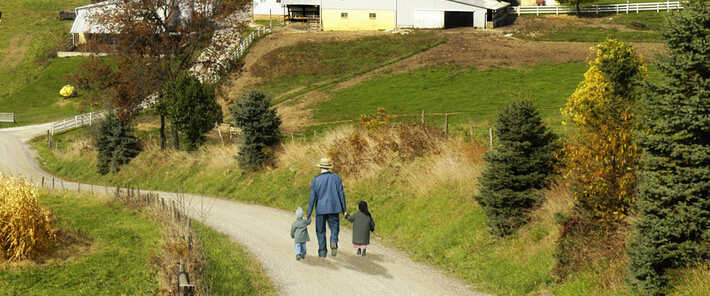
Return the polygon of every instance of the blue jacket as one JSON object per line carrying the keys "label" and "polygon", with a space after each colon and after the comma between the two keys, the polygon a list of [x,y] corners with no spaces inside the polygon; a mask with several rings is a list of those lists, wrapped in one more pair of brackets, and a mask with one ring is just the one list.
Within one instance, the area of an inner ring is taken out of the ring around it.
{"label": "blue jacket", "polygon": [[317,214],[319,215],[346,212],[346,205],[344,192],[341,178],[335,174],[328,172],[323,172],[312,180],[311,187],[311,194],[309,199],[309,203],[306,215],[311,216],[314,206]]}

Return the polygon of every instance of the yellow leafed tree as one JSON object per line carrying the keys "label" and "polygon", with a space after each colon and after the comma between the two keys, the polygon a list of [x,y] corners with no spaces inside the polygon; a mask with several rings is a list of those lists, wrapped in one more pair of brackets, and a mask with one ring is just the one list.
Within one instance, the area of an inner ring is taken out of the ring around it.
{"label": "yellow leafed tree", "polygon": [[562,111],[565,120],[576,127],[564,150],[567,177],[570,183],[578,209],[589,218],[601,222],[609,222],[622,221],[632,209],[635,202],[634,194],[636,183],[635,168],[639,155],[634,139],[634,133],[637,128],[634,115],[635,95],[633,91],[633,80],[642,77],[646,70],[634,49],[617,40],[609,39],[596,47],[596,59],[589,63],[589,69]]}
{"label": "yellow leafed tree", "polygon": [[56,234],[50,224],[50,213],[40,207],[37,187],[23,180],[0,174],[0,259],[10,261],[23,260],[48,249],[56,238]]}

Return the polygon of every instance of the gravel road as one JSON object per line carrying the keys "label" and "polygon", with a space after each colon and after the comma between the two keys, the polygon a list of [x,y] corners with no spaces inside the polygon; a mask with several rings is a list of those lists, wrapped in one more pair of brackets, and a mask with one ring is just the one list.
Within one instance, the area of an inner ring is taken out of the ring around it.
{"label": "gravel road", "polygon": [[[471,290],[468,286],[438,270],[408,259],[406,255],[376,239],[372,241],[365,258],[356,255],[350,244],[351,230],[341,227],[340,248],[337,257],[318,258],[314,224],[309,227],[312,241],[307,243],[307,260],[296,261],[293,242],[289,234],[291,224],[294,220],[294,212],[214,198],[192,195],[178,195],[166,192],[154,192],[165,198],[173,198],[186,204],[188,215],[230,236],[233,240],[246,247],[259,260],[281,295],[405,295],[487,295]],[[53,177],[42,171],[35,161],[35,155],[26,143],[31,137],[43,134],[48,128],[48,124],[0,129],[0,172],[24,176],[36,180]],[[63,181],[65,187],[76,188],[77,184]],[[112,191],[102,187],[94,186],[95,191]],[[86,183],[82,189],[86,190]]]}

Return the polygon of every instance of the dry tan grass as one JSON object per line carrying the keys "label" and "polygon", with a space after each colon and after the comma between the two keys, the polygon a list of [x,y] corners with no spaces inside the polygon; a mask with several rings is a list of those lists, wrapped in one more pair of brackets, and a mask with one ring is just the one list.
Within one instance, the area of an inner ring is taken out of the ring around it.
{"label": "dry tan grass", "polygon": [[51,244],[56,240],[56,233],[50,223],[50,213],[42,208],[39,203],[39,196],[37,187],[24,180],[0,174],[0,258],[9,261],[23,260],[42,253],[50,249]]}

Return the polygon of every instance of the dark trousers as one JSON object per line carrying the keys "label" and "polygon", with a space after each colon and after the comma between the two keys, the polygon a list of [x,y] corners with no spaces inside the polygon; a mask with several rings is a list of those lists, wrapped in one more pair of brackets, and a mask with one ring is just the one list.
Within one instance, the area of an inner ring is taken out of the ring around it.
{"label": "dark trousers", "polygon": [[319,248],[318,252],[319,256],[327,256],[326,232],[326,227],[325,229],[326,220],[331,233],[330,238],[331,243],[338,243],[339,228],[339,213],[316,215],[315,225]]}

